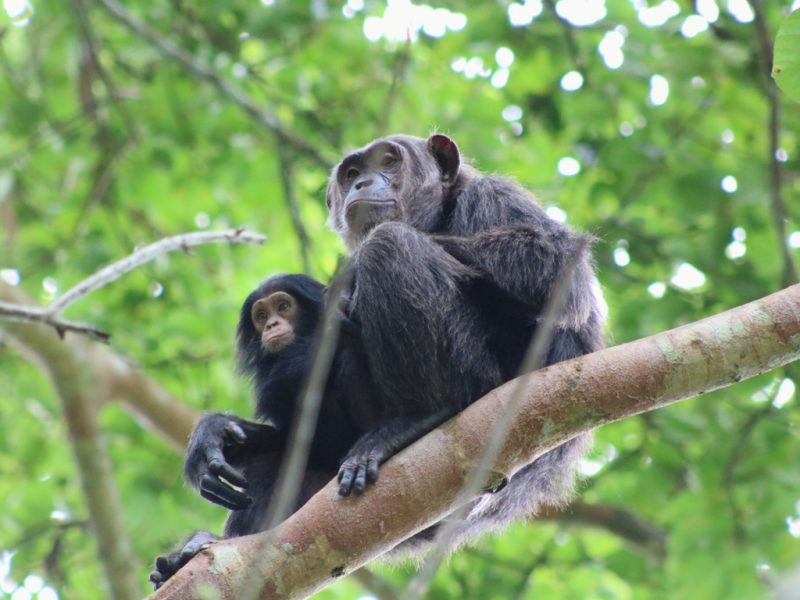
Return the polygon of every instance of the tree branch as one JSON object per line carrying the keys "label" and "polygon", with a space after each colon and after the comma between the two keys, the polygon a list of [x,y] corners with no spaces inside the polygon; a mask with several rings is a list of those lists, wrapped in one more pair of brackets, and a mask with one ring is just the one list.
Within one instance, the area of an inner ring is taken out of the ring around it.
{"label": "tree branch", "polygon": [[[257,598],[304,598],[390,549],[404,539],[438,521],[451,512],[465,480],[490,443],[485,433],[505,413],[520,382],[513,380],[490,393],[383,465],[380,482],[358,498],[340,497],[334,480],[276,529],[259,534],[220,541],[198,555],[150,598],[178,600],[194,598],[199,589],[215,590],[223,597],[237,597],[238,589],[257,580],[261,585]],[[532,460],[584,431],[738,382],[800,358],[800,284],[767,297],[690,325],[547,367],[525,376],[520,412],[492,469],[509,477]]]}
{"label": "tree branch", "polygon": [[[69,434],[69,440],[76,462],[88,514],[93,527],[99,559],[103,569],[110,599],[119,600],[135,600],[139,594],[139,585],[131,565],[135,563],[134,554],[122,518],[123,512],[110,461],[97,417],[96,382],[86,365],[92,363],[74,351],[70,345],[58,343],[56,335],[48,327],[4,321],[0,323],[12,343],[42,366],[49,377],[59,399]],[[19,291],[0,282],[0,292]],[[86,340],[79,340],[89,346]]]}
{"label": "tree branch", "polygon": [[102,341],[108,341],[110,334],[86,325],[60,319],[57,315],[67,307],[81,298],[117,279],[126,273],[168,252],[180,249],[185,251],[194,246],[215,242],[226,241],[233,244],[248,243],[261,244],[266,240],[265,236],[248,232],[241,228],[216,232],[196,232],[172,236],[136,250],[132,254],[105,267],[76,285],[45,307],[22,305],[0,301],[0,317],[20,321],[46,324],[54,328],[62,339],[65,331],[83,333]]}
{"label": "tree branch", "polygon": [[245,92],[231,83],[207,64],[191,55],[135,17],[121,4],[115,0],[97,0],[110,14],[134,33],[152,44],[166,57],[178,63],[196,78],[209,81],[225,96],[248,114],[256,123],[277,135],[279,139],[311,158],[317,164],[327,170],[336,162],[321,154],[317,148],[284,128],[275,114],[259,105]]}
{"label": "tree branch", "polygon": [[283,196],[288,208],[291,222],[300,246],[300,254],[304,272],[309,274],[310,270],[310,263],[309,256],[311,248],[311,240],[301,217],[299,204],[295,190],[293,179],[294,171],[292,158],[285,147],[279,146],[277,149],[279,164],[279,173],[283,190]]}
{"label": "tree branch", "polygon": [[555,521],[566,524],[583,524],[604,529],[616,535],[640,549],[660,559],[665,556],[666,534],[664,530],[623,508],[579,502],[574,502],[563,508],[546,506],[536,516],[536,520],[544,520]]}

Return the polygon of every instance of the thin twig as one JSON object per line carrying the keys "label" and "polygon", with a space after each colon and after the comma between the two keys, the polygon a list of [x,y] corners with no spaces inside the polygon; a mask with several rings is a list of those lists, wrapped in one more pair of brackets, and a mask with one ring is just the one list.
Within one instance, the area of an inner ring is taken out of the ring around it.
{"label": "thin twig", "polygon": [[400,88],[400,84],[404,78],[410,60],[412,44],[410,37],[409,37],[402,48],[397,54],[395,62],[393,67],[392,80],[384,102],[381,114],[381,119],[377,128],[377,137],[383,137],[386,133],[390,123],[391,117]]}
{"label": "thin twig", "polygon": [[[522,396],[526,386],[527,378],[521,375],[517,380],[508,409],[495,422],[489,434],[486,449],[467,477],[459,495],[453,505],[461,507],[443,523],[437,535],[433,549],[428,553],[423,567],[410,583],[405,598],[412,600],[423,596],[442,561],[458,529],[470,508],[470,502],[485,486],[486,478],[506,439],[507,435],[519,412],[519,400]],[[541,367],[546,357],[551,341],[556,322],[566,304],[572,284],[574,272],[588,246],[588,239],[580,238],[575,249],[563,266],[545,307],[533,338],[527,350],[520,369],[521,374],[527,374]]]}
{"label": "thin twig", "polygon": [[382,577],[379,576],[365,566],[353,572],[350,576],[358,582],[365,590],[381,600],[400,600],[400,595],[391,583]]}
{"label": "thin twig", "polygon": [[305,273],[310,273],[310,262],[309,258],[311,242],[310,238],[301,217],[298,201],[293,180],[293,166],[291,158],[286,148],[282,145],[278,145],[277,151],[279,162],[279,169],[284,199],[288,208],[293,228],[297,237],[300,248],[302,265]]}
{"label": "thin twig", "polygon": [[166,57],[175,61],[196,77],[210,82],[225,96],[243,110],[260,125],[277,135],[279,139],[305,154],[327,170],[334,162],[324,156],[317,148],[285,128],[274,113],[258,105],[254,99],[241,89],[234,85],[206,63],[194,57],[171,41],[161,35],[134,16],[121,4],[115,0],[97,0],[105,9],[127,28],[153,45]]}
{"label": "thin twig", "polygon": [[52,315],[57,313],[87,294],[117,279],[126,273],[162,255],[175,250],[187,250],[191,247],[204,244],[223,241],[236,244],[245,243],[262,244],[266,240],[266,236],[249,232],[242,228],[237,228],[223,231],[196,232],[172,236],[138,249],[130,255],[103,268],[88,278],[82,281],[55,300],[45,309],[48,314]]}
{"label": "thin twig", "polygon": [[762,0],[750,0],[755,14],[755,26],[759,49],[759,57],[764,84],[764,90],[769,108],[768,128],[769,136],[769,156],[767,157],[769,168],[770,205],[773,222],[776,232],[783,264],[782,285],[786,287],[798,282],[798,276],[787,243],[786,229],[787,213],[782,193],[782,170],[777,155],[780,145],[780,136],[781,120],[779,95],[777,87],[771,76],[773,58],[771,38],[767,28]]}
{"label": "thin twig", "polygon": [[345,264],[340,270],[340,274],[334,278],[328,289],[320,336],[314,354],[314,359],[304,387],[300,402],[296,410],[292,432],[287,446],[289,450],[282,463],[276,486],[276,491],[270,504],[267,520],[267,528],[273,527],[286,518],[290,514],[300,489],[315,428],[325,386],[337,346],[341,322],[339,316],[341,299],[345,290],[349,288],[352,278],[352,271]]}
{"label": "thin twig", "polygon": [[535,516],[536,521],[552,521],[561,523],[565,525],[580,524],[603,529],[611,534],[615,535],[649,556],[661,561],[665,556],[666,548],[666,532],[655,524],[624,508],[610,505],[592,504],[581,502],[574,502],[565,507],[544,506]]}
{"label": "thin twig", "polygon": [[739,542],[745,541],[746,532],[743,525],[744,517],[735,497],[736,475],[736,469],[755,429],[758,424],[773,411],[773,396],[764,407],[757,411],[751,413],[740,430],[738,439],[726,462],[723,474],[723,482],[732,516],[734,541]]}
{"label": "thin twig", "polygon": [[589,73],[589,69],[587,68],[585,56],[580,51],[576,38],[576,30],[569,21],[563,18],[558,14],[555,4],[553,0],[545,0],[546,5],[554,17],[560,24],[562,29],[564,39],[569,53],[577,69],[583,74],[584,78],[588,81]]}
{"label": "thin twig", "polygon": [[106,343],[110,337],[109,333],[103,331],[87,325],[61,319],[49,314],[45,308],[21,305],[0,301],[0,318],[17,321],[46,324],[53,327],[62,339],[67,331],[83,334]]}
{"label": "thin twig", "polygon": [[124,125],[129,130],[130,140],[138,140],[138,133],[135,125],[136,121],[124,103],[120,102],[116,87],[98,57],[97,49],[99,45],[95,35],[83,0],[71,0],[88,53],[95,70],[105,86],[108,97],[109,103],[117,109],[123,119]]}

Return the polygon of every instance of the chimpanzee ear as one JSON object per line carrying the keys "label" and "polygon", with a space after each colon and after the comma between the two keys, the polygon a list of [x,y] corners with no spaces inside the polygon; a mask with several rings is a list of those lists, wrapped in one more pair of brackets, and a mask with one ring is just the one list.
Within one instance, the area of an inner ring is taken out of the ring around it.
{"label": "chimpanzee ear", "polygon": [[440,134],[432,134],[427,141],[429,150],[435,158],[442,173],[442,180],[449,182],[454,181],[458,173],[460,165],[460,154],[457,146],[455,142],[447,136]]}

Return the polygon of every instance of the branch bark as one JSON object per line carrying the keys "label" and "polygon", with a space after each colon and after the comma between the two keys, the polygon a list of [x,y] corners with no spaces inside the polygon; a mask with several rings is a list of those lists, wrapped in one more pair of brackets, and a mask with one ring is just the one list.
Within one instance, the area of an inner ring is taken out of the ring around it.
{"label": "branch bark", "polygon": [[[382,466],[380,482],[360,497],[340,498],[334,480],[277,528],[260,534],[217,542],[201,553],[150,598],[154,600],[196,598],[202,589],[226,598],[242,597],[243,590],[255,592],[250,597],[263,599],[307,597],[450,513],[468,474],[490,444],[485,435],[512,402],[520,401],[521,411],[494,464],[489,480],[511,475],[537,456],[584,431],[738,382],[800,358],[800,284],[765,298],[690,325],[548,367],[524,376],[523,387],[516,380],[501,386]],[[515,400],[510,395],[521,388],[521,397]]]}

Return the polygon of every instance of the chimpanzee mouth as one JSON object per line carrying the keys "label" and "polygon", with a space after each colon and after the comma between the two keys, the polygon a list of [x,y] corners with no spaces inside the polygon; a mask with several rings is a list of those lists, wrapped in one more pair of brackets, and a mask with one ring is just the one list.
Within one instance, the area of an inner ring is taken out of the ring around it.
{"label": "chimpanzee mouth", "polygon": [[264,336],[265,341],[269,343],[273,343],[277,341],[281,341],[290,337],[293,333],[286,331],[278,332]]}
{"label": "chimpanzee mouth", "polygon": [[393,198],[386,198],[382,199],[374,198],[356,198],[350,202],[347,206],[347,211],[354,207],[363,205],[374,206],[393,206],[396,204],[396,200]]}

